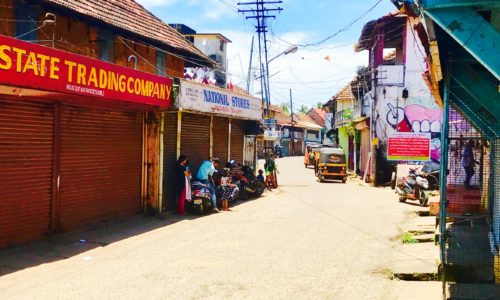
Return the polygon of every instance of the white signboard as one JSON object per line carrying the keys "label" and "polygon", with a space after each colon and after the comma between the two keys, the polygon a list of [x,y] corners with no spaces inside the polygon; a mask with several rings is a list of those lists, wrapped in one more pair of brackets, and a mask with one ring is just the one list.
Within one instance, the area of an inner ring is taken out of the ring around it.
{"label": "white signboard", "polygon": [[261,99],[256,98],[246,95],[235,93],[228,90],[187,81],[181,81],[180,92],[177,105],[179,109],[210,113],[228,116],[240,119],[258,120],[262,120],[262,104]]}
{"label": "white signboard", "polygon": [[268,129],[264,130],[264,140],[273,141],[277,141],[281,138],[280,137],[278,130],[277,132],[274,128],[271,130]]}

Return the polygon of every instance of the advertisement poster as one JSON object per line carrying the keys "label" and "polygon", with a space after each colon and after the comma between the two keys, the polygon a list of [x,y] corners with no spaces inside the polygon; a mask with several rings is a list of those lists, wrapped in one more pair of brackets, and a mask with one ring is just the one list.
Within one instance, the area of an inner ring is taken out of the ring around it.
{"label": "advertisement poster", "polygon": [[389,137],[387,147],[387,159],[393,161],[429,161],[431,154],[431,133],[416,133],[402,132],[400,133],[394,133]]}

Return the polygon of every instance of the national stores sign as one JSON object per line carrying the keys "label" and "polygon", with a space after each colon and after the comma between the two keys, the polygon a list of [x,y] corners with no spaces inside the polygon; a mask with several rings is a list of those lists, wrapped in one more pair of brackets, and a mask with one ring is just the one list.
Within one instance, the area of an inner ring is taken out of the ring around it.
{"label": "national stores sign", "polygon": [[178,104],[180,109],[223,115],[240,119],[257,120],[262,120],[262,100],[246,95],[231,92],[230,90],[223,89],[182,80]]}
{"label": "national stores sign", "polygon": [[16,86],[99,98],[168,107],[171,105],[172,83],[171,79],[140,71],[85,57],[0,35],[0,84]]}

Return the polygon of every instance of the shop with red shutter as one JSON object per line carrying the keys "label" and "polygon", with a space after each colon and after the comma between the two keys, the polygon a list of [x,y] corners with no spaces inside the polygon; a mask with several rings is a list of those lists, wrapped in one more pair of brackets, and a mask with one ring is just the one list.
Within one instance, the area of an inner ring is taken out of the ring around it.
{"label": "shop with red shutter", "polygon": [[0,170],[0,247],[40,238],[58,232],[73,230],[84,226],[134,214],[145,210],[148,175],[145,167],[149,153],[155,151],[154,145],[150,145],[147,138],[152,122],[160,109],[168,109],[171,104],[172,80],[167,78],[131,69],[3,36],[0,36]]}

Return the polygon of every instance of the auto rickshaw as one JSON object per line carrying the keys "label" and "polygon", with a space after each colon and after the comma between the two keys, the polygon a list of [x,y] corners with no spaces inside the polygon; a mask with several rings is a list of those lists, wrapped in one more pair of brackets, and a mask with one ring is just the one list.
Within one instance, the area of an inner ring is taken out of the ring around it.
{"label": "auto rickshaw", "polygon": [[346,170],[347,166],[346,157],[343,149],[339,148],[322,147],[319,151],[318,155],[319,155],[317,167],[317,171],[316,175],[321,183],[327,180],[341,180],[344,184],[347,180],[347,172]]}
{"label": "auto rickshaw", "polygon": [[304,165],[306,169],[309,166],[314,166],[315,164],[315,152],[319,147],[320,149],[320,145],[315,143],[308,143],[306,146],[306,150],[304,156]]}

